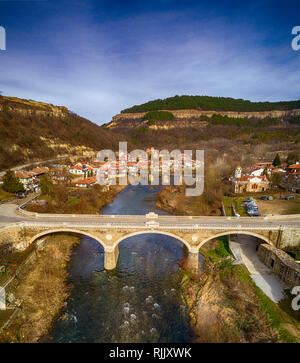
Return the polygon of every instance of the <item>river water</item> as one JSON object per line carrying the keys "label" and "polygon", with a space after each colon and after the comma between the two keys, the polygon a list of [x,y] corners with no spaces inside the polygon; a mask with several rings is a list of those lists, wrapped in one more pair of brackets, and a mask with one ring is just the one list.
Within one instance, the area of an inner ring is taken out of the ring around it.
{"label": "river water", "polygon": [[[125,239],[119,245],[119,255],[117,267],[114,271],[104,271],[104,250],[98,242],[88,237],[82,238],[81,242],[73,251],[69,265],[70,282],[74,287],[62,314],[55,323],[50,335],[50,340],[56,342],[178,342],[187,342],[191,340],[192,334],[189,324],[188,312],[180,291],[179,283],[182,276],[177,263],[182,258],[183,243],[171,237],[157,234],[144,234]],[[155,207],[155,196],[161,187],[141,186],[133,186],[129,185],[119,193],[112,203],[106,206],[100,213],[105,214],[144,214],[150,211],[160,214],[169,214]]]}

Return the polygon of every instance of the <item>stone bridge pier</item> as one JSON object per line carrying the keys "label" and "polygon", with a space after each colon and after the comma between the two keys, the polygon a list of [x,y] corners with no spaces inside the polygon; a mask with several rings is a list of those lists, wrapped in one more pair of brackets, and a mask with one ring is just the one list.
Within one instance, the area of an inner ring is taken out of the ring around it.
{"label": "stone bridge pier", "polygon": [[183,248],[183,268],[190,272],[195,273],[199,270],[199,253],[198,248],[194,248],[188,249],[185,245]]}
{"label": "stone bridge pier", "polygon": [[119,254],[119,249],[118,244],[116,247],[108,246],[107,245],[104,249],[104,268],[107,270],[114,270],[112,269],[116,268]]}
{"label": "stone bridge pier", "polygon": [[[197,248],[192,249],[189,249],[185,246],[183,246],[183,265],[185,269],[189,271],[194,273],[195,272],[199,269],[199,252]],[[119,254],[119,249],[118,245],[114,247],[110,246],[108,246],[104,247],[104,268],[107,270],[112,270],[116,268]]]}

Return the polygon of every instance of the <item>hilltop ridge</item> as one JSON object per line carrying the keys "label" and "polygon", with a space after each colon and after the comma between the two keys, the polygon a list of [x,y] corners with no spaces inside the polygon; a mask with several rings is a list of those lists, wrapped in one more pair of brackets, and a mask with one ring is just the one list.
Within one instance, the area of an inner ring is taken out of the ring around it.
{"label": "hilltop ridge", "polygon": [[[104,130],[109,130],[110,134],[120,133],[127,136],[131,143],[142,148],[153,146],[159,148],[205,149],[208,155],[216,157],[228,152],[236,159],[240,158],[242,154],[253,157],[261,156],[266,157],[281,149],[283,155],[300,150],[300,101],[274,102],[276,103],[262,102],[253,103],[249,101],[199,96],[177,96],[162,100],[155,100],[142,105],[129,108],[114,116],[111,121],[103,126]],[[195,103],[193,109],[190,104],[200,99],[203,104]]]}
{"label": "hilltop ridge", "polygon": [[63,106],[56,106],[46,103],[12,97],[0,96],[0,169],[4,169],[25,163],[42,160],[50,159],[64,155],[78,155],[87,156],[105,148],[116,149],[118,144],[118,136],[109,134],[101,127],[84,118],[77,115]]}
{"label": "hilltop ridge", "polygon": [[163,99],[158,99],[150,101],[140,105],[135,105],[129,108],[122,110],[121,113],[132,113],[145,112],[159,110],[171,110],[190,109],[212,111],[224,111],[247,112],[255,112],[277,110],[287,110],[300,109],[300,100],[291,101],[269,102],[252,102],[248,100],[225,97],[199,96],[185,95],[180,96],[176,95],[176,96]]}

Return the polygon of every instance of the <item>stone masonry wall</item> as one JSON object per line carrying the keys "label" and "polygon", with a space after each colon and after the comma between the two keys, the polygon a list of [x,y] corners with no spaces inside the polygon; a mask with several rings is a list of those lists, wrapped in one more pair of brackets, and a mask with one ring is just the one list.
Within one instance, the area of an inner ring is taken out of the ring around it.
{"label": "stone masonry wall", "polygon": [[294,287],[295,286],[300,285],[300,264],[298,263],[291,257],[285,252],[275,247],[268,244],[260,244],[258,252],[258,256],[263,263],[272,269],[275,275],[276,275],[284,282],[290,287]]}

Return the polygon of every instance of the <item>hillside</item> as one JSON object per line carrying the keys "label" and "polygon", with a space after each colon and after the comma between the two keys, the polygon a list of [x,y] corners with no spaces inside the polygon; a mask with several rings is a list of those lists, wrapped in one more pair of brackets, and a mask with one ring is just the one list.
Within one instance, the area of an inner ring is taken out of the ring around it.
{"label": "hillside", "polygon": [[176,96],[164,99],[157,99],[140,105],[136,105],[121,111],[121,113],[133,113],[160,110],[196,109],[202,110],[248,112],[278,110],[285,110],[300,109],[300,100],[292,101],[270,102],[252,102],[248,100],[221,97],[199,96],[194,96],[184,95],[180,96],[176,95]]}
{"label": "hillside", "polygon": [[[248,101],[225,98],[219,98],[195,96],[178,96],[164,100],[152,101],[140,106],[134,106],[113,117],[112,121],[102,126],[112,134],[119,133],[126,135],[131,142],[139,148],[152,147],[172,149],[178,148],[185,149],[203,149],[214,159],[226,154],[238,161],[242,159],[274,158],[274,152],[280,152],[281,156],[285,157],[291,152],[300,153],[300,101],[282,102],[273,103],[263,102],[252,103]],[[191,105],[187,103],[182,104],[182,100],[194,101],[201,100],[202,104],[200,109],[199,103],[195,104],[195,108],[183,108]],[[213,101],[209,104],[202,101],[207,99]],[[173,107],[184,107],[180,109],[170,109]],[[203,109],[214,107],[215,109]],[[161,109],[154,109],[161,106]]]}
{"label": "hillside", "polygon": [[117,148],[118,136],[109,134],[99,126],[69,111],[66,107],[56,106],[45,103],[11,97],[0,96],[0,170],[28,162],[44,160],[63,155],[87,155],[105,148],[113,149]]}

